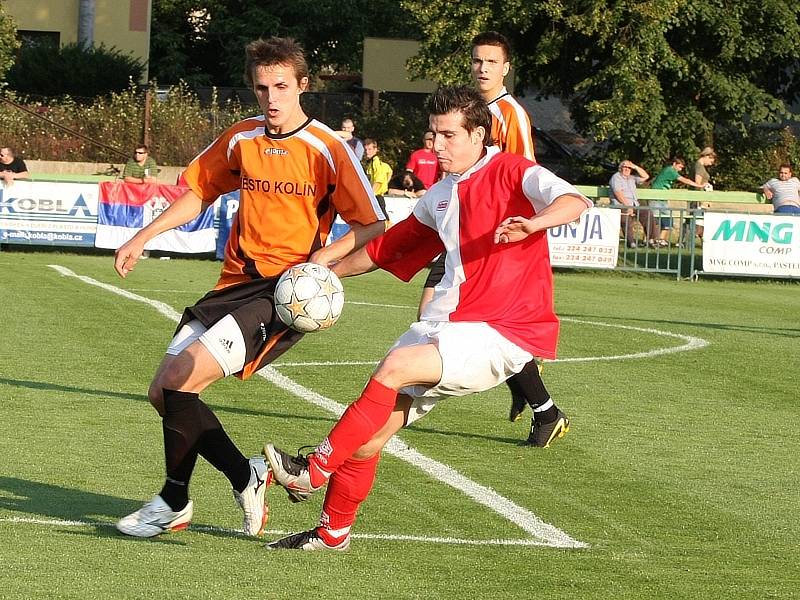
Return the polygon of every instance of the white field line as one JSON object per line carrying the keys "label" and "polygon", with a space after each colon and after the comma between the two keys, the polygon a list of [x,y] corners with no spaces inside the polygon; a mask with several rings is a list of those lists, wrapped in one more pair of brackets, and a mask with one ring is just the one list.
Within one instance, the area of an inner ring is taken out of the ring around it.
{"label": "white field line", "polygon": [[[430,476],[459,490],[480,504],[496,512],[548,546],[567,548],[587,548],[588,544],[574,539],[559,529],[544,522],[531,512],[500,495],[492,489],[472,481],[448,466],[424,456],[394,436],[386,446],[385,451],[419,468]],[[277,386],[338,416],[344,412],[345,406],[304,387],[279,373],[275,369],[267,366],[258,373]],[[177,322],[180,318],[180,314],[166,304],[152,300],[85,276],[79,276],[67,268],[57,265],[49,265],[64,276],[77,277],[80,281],[149,305],[165,316]]]}
{"label": "white field line", "polygon": [[[380,534],[352,533],[351,537],[355,539],[391,541],[410,541],[427,543],[478,546],[550,546],[552,545],[542,541],[529,538],[519,539],[491,539],[481,540],[444,537],[418,536],[394,534]],[[113,528],[115,523],[99,521],[90,521],[28,518],[22,517],[12,517],[8,518],[0,518],[0,523],[23,524],[57,527],[102,527]],[[205,532],[215,532],[232,535],[240,535],[244,537],[242,530],[200,525],[192,525],[189,530]],[[267,529],[264,533],[269,536],[284,536],[295,532]]]}
{"label": "white field line", "polygon": [[[568,363],[625,360],[647,358],[674,353],[696,350],[709,345],[708,341],[698,337],[681,334],[650,328],[644,328],[625,325],[584,320],[565,317],[560,320],[600,327],[608,327],[641,332],[678,339],[684,341],[682,345],[661,348],[635,353],[615,355],[608,355],[564,358],[551,360],[545,359],[544,362],[551,363]],[[273,367],[330,366],[361,366],[376,365],[378,361],[318,361],[290,362],[275,362]],[[372,305],[391,308],[395,305]]]}

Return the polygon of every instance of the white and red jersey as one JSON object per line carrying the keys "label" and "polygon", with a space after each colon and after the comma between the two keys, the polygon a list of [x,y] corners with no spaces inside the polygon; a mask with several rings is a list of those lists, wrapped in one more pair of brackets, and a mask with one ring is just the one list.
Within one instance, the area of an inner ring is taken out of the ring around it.
{"label": "white and red jersey", "polygon": [[[508,339],[535,356],[555,359],[559,322],[554,312],[552,279],[546,231],[538,232],[517,243],[494,244],[494,233],[498,225],[509,216],[533,216],[564,194],[582,195],[573,186],[542,167],[518,155],[502,153],[495,147],[489,147],[485,156],[462,175],[450,175],[432,187],[417,203],[412,214],[367,245],[368,256],[380,267],[407,282],[439,253],[446,250],[445,275],[435,288],[433,298],[424,309],[421,320],[486,322]],[[584,199],[588,208],[593,204]]]}
{"label": "white and red jersey", "polygon": [[529,116],[523,106],[503,87],[498,97],[488,103],[489,108],[492,115],[492,137],[496,145],[503,151],[523,156],[531,160],[535,160],[534,145],[531,122]]}

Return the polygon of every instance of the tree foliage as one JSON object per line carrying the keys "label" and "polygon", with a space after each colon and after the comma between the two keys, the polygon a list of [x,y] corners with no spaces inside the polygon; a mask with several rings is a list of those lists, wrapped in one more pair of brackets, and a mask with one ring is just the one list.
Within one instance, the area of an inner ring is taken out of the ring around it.
{"label": "tree foliage", "polygon": [[305,48],[312,72],[326,70],[347,72],[360,71],[364,36],[406,37],[419,35],[412,19],[391,0],[294,0],[290,2],[254,2],[250,0],[154,0],[151,39],[150,74],[161,83],[176,83],[179,79],[202,85],[242,85],[243,49],[246,43],[259,37],[290,36],[298,40]]}
{"label": "tree foliage", "polygon": [[4,80],[5,75],[12,66],[14,62],[15,52],[19,46],[19,42],[16,37],[16,27],[11,17],[4,10],[2,3],[0,3],[0,83]]}
{"label": "tree foliage", "polygon": [[718,124],[745,134],[756,124],[780,121],[788,115],[786,104],[800,99],[800,3],[795,0],[545,0],[536,3],[523,0],[463,0],[458,4],[445,0],[403,0],[402,5],[416,16],[424,33],[421,54],[410,62],[415,74],[449,83],[468,81],[469,46],[472,35],[489,28],[501,31],[511,39],[515,50],[514,63],[519,84],[537,89],[542,96],[556,95],[567,101],[578,130],[606,144],[611,158],[629,157],[656,164],[673,154],[697,156],[697,148],[711,143]]}
{"label": "tree foliage", "polygon": [[59,46],[49,43],[25,45],[20,52],[18,60],[8,73],[7,80],[10,88],[21,93],[49,96],[69,95],[75,97],[91,98],[127,88],[131,81],[137,81],[141,78],[144,67],[143,63],[132,56],[124,53],[115,48],[108,48],[103,45],[86,47],[76,43]]}

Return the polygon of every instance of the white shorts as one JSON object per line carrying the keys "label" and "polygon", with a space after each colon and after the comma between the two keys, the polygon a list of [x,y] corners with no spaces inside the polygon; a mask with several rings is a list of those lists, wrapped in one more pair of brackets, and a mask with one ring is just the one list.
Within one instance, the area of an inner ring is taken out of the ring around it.
{"label": "white shorts", "polygon": [[413,403],[406,421],[407,425],[417,420],[429,412],[440,398],[452,396],[461,396],[491,389],[518,372],[533,359],[533,355],[511,342],[487,324],[482,322],[451,322],[424,321],[414,323],[395,343],[391,349],[419,344],[432,343],[436,345],[442,360],[442,378],[435,386],[414,385],[403,388],[398,392],[413,397]]}
{"label": "white shorts", "polygon": [[177,355],[198,339],[217,361],[226,376],[237,373],[243,369],[245,362],[246,347],[244,337],[236,320],[232,315],[228,315],[217,321],[209,330],[197,319],[191,320],[176,333],[167,349],[166,354],[171,355]]}

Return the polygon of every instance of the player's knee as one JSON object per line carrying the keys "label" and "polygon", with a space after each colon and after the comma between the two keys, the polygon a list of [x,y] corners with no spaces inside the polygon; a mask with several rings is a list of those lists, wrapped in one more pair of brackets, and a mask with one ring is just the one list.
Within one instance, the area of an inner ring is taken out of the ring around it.
{"label": "player's knee", "polygon": [[358,460],[365,460],[371,458],[380,452],[385,444],[385,440],[379,439],[375,437],[364,444],[354,453],[353,457]]}
{"label": "player's knee", "polygon": [[407,360],[405,360],[401,351],[393,350],[386,355],[378,367],[373,377],[375,379],[384,385],[393,389],[399,389],[404,383],[407,376],[406,370],[407,364]]}
{"label": "player's knee", "polygon": [[169,363],[168,368],[162,368],[156,376],[151,386],[156,388],[160,391],[162,388],[177,390],[184,389],[192,374],[193,370],[193,366],[191,358],[186,356],[186,353],[183,353]]}
{"label": "player's knee", "polygon": [[148,390],[148,399],[151,404],[158,413],[159,415],[164,416],[165,412],[164,406],[163,389],[155,380],[151,384]]}

